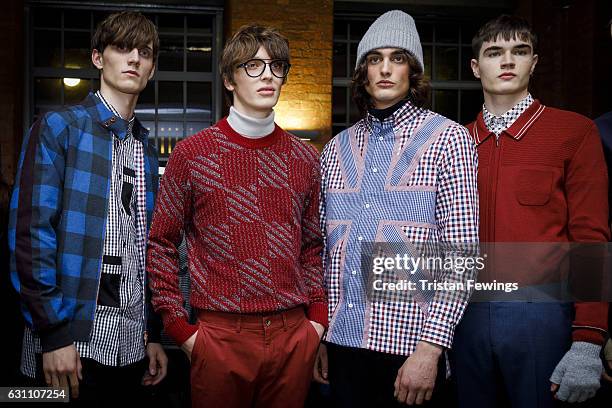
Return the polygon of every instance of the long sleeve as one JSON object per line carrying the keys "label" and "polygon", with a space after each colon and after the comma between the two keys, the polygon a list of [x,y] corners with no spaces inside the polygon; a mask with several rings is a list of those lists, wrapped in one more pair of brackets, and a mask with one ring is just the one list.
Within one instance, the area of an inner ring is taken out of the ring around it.
{"label": "long sleeve", "polygon": [[70,317],[64,307],[63,294],[57,282],[57,228],[60,217],[63,192],[65,153],[62,142],[67,136],[67,125],[60,115],[52,113],[35,123],[24,141],[20,165],[11,204],[9,243],[14,256],[13,283],[29,313],[25,318],[32,327],[40,336],[43,351],[50,351],[71,344],[73,340],[70,334]]}
{"label": "long sleeve", "polygon": [[147,272],[149,276],[149,284],[152,294],[152,304],[156,312],[161,315],[166,333],[174,339],[178,345],[183,343],[197,330],[196,326],[188,324],[188,313],[183,306],[183,300],[179,285],[179,252],[178,248],[182,240],[185,227],[184,223],[191,211],[191,190],[189,184],[189,165],[179,143],[170,158],[161,181],[152,222],[147,249]]}
{"label": "long sleeve", "polygon": [[[475,256],[478,241],[479,209],[477,182],[478,157],[474,144],[467,130],[461,126],[455,125],[446,129],[448,140],[447,147],[442,159],[436,203],[436,218],[440,234],[440,244],[446,247],[444,257],[462,256]],[[437,291],[430,305],[427,319],[423,328],[421,340],[434,343],[450,349],[453,339],[455,327],[459,322],[469,299],[469,291]],[[443,281],[455,283],[465,282],[470,272],[460,274],[455,270],[445,271]]]}
{"label": "long sleeve", "polygon": [[312,181],[310,190],[306,201],[306,205],[302,215],[302,244],[300,258],[300,262],[309,290],[309,305],[307,309],[308,318],[321,324],[326,328],[328,323],[327,308],[327,299],[324,286],[324,278],[322,266],[322,255],[323,251],[322,232],[320,225],[319,204],[321,188],[319,163],[317,162],[312,170]]}
{"label": "long sleeve", "polygon": [[[595,125],[591,124],[580,146],[577,150],[568,166],[565,186],[568,206],[568,229],[571,242],[607,242],[610,238],[610,233],[608,227],[608,182],[605,161],[599,135]],[[603,344],[607,323],[608,304],[601,302],[576,302],[573,337],[574,341],[586,341],[598,344]]]}

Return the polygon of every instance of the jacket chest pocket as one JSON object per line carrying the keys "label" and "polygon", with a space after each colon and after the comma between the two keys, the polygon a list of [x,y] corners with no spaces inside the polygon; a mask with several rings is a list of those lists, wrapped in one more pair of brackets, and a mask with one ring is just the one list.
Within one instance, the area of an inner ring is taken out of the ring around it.
{"label": "jacket chest pocket", "polygon": [[541,206],[545,205],[549,202],[552,192],[553,176],[553,172],[548,170],[523,169],[519,171],[516,181],[516,198],[521,205],[530,206]]}

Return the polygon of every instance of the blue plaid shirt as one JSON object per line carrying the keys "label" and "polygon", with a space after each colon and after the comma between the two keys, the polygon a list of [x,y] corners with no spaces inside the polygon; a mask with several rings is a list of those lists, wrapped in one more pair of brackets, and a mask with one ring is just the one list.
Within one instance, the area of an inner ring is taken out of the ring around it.
{"label": "blue plaid shirt", "polygon": [[[42,351],[50,351],[78,341],[89,341],[95,312],[98,293],[110,189],[112,154],[112,132],[124,139],[129,123],[114,115],[97,96],[90,94],[82,103],[60,111],[50,112],[34,124],[24,139],[15,186],[10,205],[9,232],[9,245],[11,253],[11,279],[22,300],[22,310],[27,323],[40,335]],[[148,132],[136,119],[133,130],[134,137],[142,142],[145,148],[145,166],[147,226],[150,224],[158,182],[158,164],[155,148],[147,142]],[[150,315],[149,328],[159,332],[158,324]]]}

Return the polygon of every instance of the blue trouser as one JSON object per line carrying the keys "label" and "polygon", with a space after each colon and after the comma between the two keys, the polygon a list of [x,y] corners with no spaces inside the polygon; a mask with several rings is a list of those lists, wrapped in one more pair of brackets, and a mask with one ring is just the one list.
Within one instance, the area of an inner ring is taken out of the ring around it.
{"label": "blue trouser", "polygon": [[467,308],[465,314],[456,331],[451,356],[451,368],[456,382],[459,407],[477,408],[510,406],[516,408],[538,408],[555,407],[556,403],[552,396],[549,379],[557,364],[569,348],[571,341],[571,327],[573,319],[573,305],[568,303],[490,302],[492,303],[472,303]]}

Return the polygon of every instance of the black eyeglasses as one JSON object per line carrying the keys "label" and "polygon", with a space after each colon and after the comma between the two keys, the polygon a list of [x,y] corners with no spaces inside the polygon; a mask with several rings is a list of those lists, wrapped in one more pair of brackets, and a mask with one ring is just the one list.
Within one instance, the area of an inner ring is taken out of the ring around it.
{"label": "black eyeglasses", "polygon": [[272,73],[275,77],[280,78],[285,78],[288,74],[289,70],[291,66],[286,60],[271,60],[269,63],[261,59],[252,59],[248,61],[239,65],[238,64],[238,68],[244,68],[246,73],[250,77],[258,77],[263,74],[266,68],[266,65],[269,65]]}

